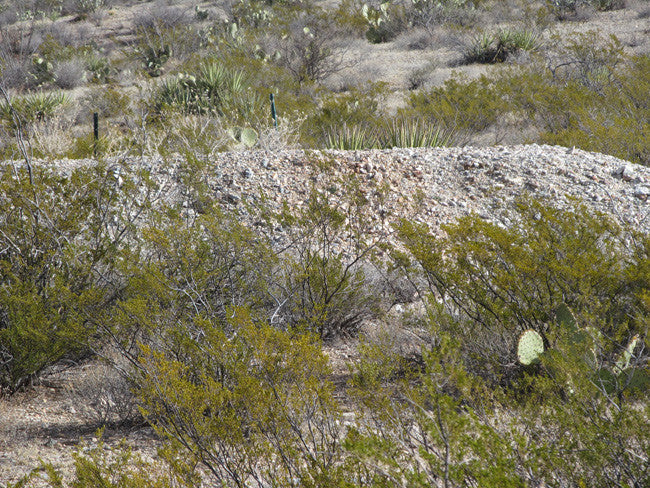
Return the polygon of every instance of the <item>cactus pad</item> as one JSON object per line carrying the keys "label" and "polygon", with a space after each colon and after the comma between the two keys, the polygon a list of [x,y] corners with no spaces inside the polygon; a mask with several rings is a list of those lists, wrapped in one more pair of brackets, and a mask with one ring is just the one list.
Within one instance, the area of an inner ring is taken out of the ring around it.
{"label": "cactus pad", "polygon": [[619,358],[615,363],[614,368],[614,373],[618,375],[628,368],[636,346],[639,340],[639,335],[635,335],[631,340],[628,345]]}
{"label": "cactus pad", "polygon": [[248,148],[252,148],[256,144],[258,136],[256,131],[250,128],[245,128],[241,131],[240,138],[241,142]]}
{"label": "cactus pad", "polygon": [[544,351],[544,345],[542,336],[536,331],[532,329],[528,329],[521,334],[518,341],[517,354],[518,361],[525,366],[531,365],[537,361],[539,357]]}
{"label": "cactus pad", "polygon": [[564,303],[563,303],[557,308],[556,312],[556,319],[559,324],[565,325],[573,329],[577,327],[576,319],[573,313],[569,307]]}

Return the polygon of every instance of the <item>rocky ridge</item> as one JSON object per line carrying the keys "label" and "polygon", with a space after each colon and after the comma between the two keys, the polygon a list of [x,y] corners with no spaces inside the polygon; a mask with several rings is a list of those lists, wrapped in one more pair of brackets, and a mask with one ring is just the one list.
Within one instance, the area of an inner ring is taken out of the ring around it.
{"label": "rocky ridge", "polygon": [[[403,215],[428,225],[435,231],[441,225],[473,212],[487,220],[510,224],[508,210],[517,198],[528,195],[547,200],[561,208],[577,197],[596,210],[611,214],[616,220],[650,233],[650,169],[611,156],[561,146],[528,145],[486,147],[406,148],[387,150],[308,152],[300,150],[273,152],[256,151],[223,153],[210,163],[203,175],[211,191],[229,208],[244,210],[261,202],[275,210],[280,210],[285,202],[294,209],[306,204],[312,191],[325,192],[332,202],[345,201],[351,184],[356,181],[358,191],[367,197],[371,208],[366,222],[369,233],[380,232],[392,220]],[[165,165],[157,159],[134,159],[124,161],[128,165],[144,164],[165,190],[165,198],[182,202],[189,212],[195,211],[196,204],[189,195],[184,195],[175,183],[180,177],[180,158]],[[92,164],[90,160],[80,161],[65,160],[52,163],[64,171],[78,164]]]}

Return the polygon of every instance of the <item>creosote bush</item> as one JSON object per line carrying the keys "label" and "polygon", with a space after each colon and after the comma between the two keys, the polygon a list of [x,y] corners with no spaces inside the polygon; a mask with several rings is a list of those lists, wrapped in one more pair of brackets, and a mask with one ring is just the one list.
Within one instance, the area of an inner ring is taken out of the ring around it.
{"label": "creosote bush", "polygon": [[646,272],[649,249],[642,239],[636,239],[637,247],[628,247],[629,236],[606,216],[579,206],[563,211],[547,207],[538,202],[527,203],[522,200],[509,228],[489,223],[475,216],[463,218],[456,224],[445,227],[447,238],[435,239],[423,228],[404,221],[400,228],[400,235],[424,274],[431,296],[433,312],[440,313],[441,308],[453,318],[451,328],[459,328],[455,331],[473,339],[465,345],[470,363],[493,381],[498,381],[517,370],[503,366],[512,362],[517,336],[526,329],[537,330],[548,344],[560,325],[555,323],[555,311],[564,303],[574,309],[582,321],[600,332],[605,340],[601,360],[610,361],[620,349],[620,342],[646,327],[647,304],[641,299],[650,282]]}
{"label": "creosote bush", "polygon": [[0,274],[2,285],[0,292],[0,389],[12,393],[35,378],[46,368],[64,358],[75,359],[88,354],[94,347],[95,330],[92,319],[110,306],[121,286],[117,264],[127,244],[138,209],[135,200],[135,187],[127,183],[121,191],[116,191],[114,176],[101,165],[91,169],[79,169],[66,176],[43,169],[37,172],[15,163],[3,165],[1,176],[0,195],[4,210],[0,223]]}
{"label": "creosote bush", "polygon": [[[0,224],[3,234],[0,344],[5,391],[15,389],[59,359],[93,351],[117,350],[142,414],[165,442],[160,458],[153,463],[135,460],[127,448],[95,449],[77,455],[71,486],[170,486],[198,486],[201,480],[228,486],[297,486],[334,487],[430,486],[439,482],[449,487],[562,485],[608,487],[616,482],[637,488],[647,484],[649,438],[647,388],[647,337],[650,279],[650,239],[577,205],[562,211],[538,202],[521,203],[507,228],[470,216],[446,228],[446,237],[435,238],[424,228],[405,221],[398,229],[404,251],[394,251],[393,273],[403,269],[428,299],[419,352],[406,358],[397,349],[363,345],[347,389],[336,391],[321,339],[355,333],[359,320],[377,316],[375,292],[363,272],[381,239],[367,236],[369,204],[353,184],[326,179],[328,160],[314,160],[314,175],[326,188],[311,195],[309,205],[274,216],[260,204],[258,233],[244,225],[241,216],[221,210],[204,178],[206,163],[195,159],[175,172],[184,202],[157,203],[147,196],[147,173],[115,172],[102,168],[75,172],[70,178],[37,172],[34,185],[14,175],[25,169],[6,167],[2,198],[12,203]],[[517,338],[523,329],[536,329],[546,344],[533,365],[517,365]],[[55,466],[45,465],[16,486],[66,486]],[[561,305],[574,310],[577,333],[557,311]],[[282,225],[286,240],[277,240],[278,224]]]}

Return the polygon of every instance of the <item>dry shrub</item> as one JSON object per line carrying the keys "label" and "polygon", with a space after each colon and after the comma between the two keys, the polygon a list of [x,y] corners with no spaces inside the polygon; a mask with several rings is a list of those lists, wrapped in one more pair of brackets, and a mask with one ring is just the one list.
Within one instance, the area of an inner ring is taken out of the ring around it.
{"label": "dry shrub", "polygon": [[184,114],[174,114],[169,115],[167,126],[168,130],[164,145],[166,150],[194,156],[202,160],[210,160],[219,152],[225,150],[231,140],[221,120],[217,118],[204,115]]}
{"label": "dry shrub", "polygon": [[416,50],[423,50],[431,48],[434,41],[434,37],[432,32],[424,28],[417,28],[406,31],[395,40],[395,46],[401,49]]}
{"label": "dry shrub", "polygon": [[164,5],[158,2],[144,10],[137,15],[134,20],[134,28],[139,29],[149,30],[168,29],[175,28],[188,23],[192,19],[187,8]]}
{"label": "dry shrub", "polygon": [[65,117],[59,116],[35,123],[31,127],[31,142],[33,150],[39,157],[50,158],[55,158],[62,157],[69,149],[73,145],[72,126],[72,122]]}
{"label": "dry shrub", "polygon": [[72,393],[76,402],[87,407],[85,410],[90,420],[99,424],[123,424],[135,421],[140,416],[138,411],[129,381],[124,374],[112,366],[103,362],[87,365],[82,377],[76,382]]}
{"label": "dry shrub", "polygon": [[86,80],[86,73],[84,64],[79,58],[75,58],[68,60],[59,62],[54,67],[53,73],[56,86],[60,88],[68,90],[76,88]]}
{"label": "dry shrub", "polygon": [[94,36],[93,27],[87,22],[80,22],[71,24],[63,20],[52,23],[46,30],[46,36],[58,44],[63,47],[69,47],[79,48],[87,44]]}
{"label": "dry shrub", "polygon": [[260,149],[268,151],[275,152],[283,150],[299,148],[299,127],[303,121],[295,121],[280,119],[276,128],[272,126],[261,128],[259,132],[258,144]]}
{"label": "dry shrub", "polygon": [[3,57],[0,53],[0,83],[7,88],[18,89],[26,85],[29,78],[29,74],[31,65],[27,58],[23,58]]}

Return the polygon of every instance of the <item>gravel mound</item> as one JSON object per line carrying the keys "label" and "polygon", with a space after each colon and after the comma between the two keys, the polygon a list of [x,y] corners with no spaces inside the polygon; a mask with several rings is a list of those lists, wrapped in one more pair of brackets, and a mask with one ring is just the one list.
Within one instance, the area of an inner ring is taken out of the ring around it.
{"label": "gravel mound", "polygon": [[[299,208],[307,202],[313,190],[326,193],[332,202],[345,201],[354,181],[370,203],[371,210],[366,217],[369,233],[381,232],[389,222],[399,217],[406,217],[427,224],[434,230],[441,225],[473,212],[487,220],[509,224],[508,210],[516,198],[527,195],[547,199],[556,206],[563,207],[576,197],[597,210],[611,214],[615,219],[650,233],[650,169],[611,156],[570,148],[532,144],[528,145],[485,147],[418,148],[358,151],[282,151],[273,153],[258,151],[222,153],[212,162],[204,176],[211,190],[228,207],[241,210],[243,214],[263,200],[266,206],[279,210],[285,201],[292,208]],[[191,212],[194,204],[189,196],[182,194],[174,183],[180,177],[178,159],[165,166],[159,159],[139,159],[126,160],[126,164],[145,164],[166,189],[168,199],[180,200]],[[81,161],[63,160],[52,163],[63,171],[79,164],[93,164],[90,160]]]}

